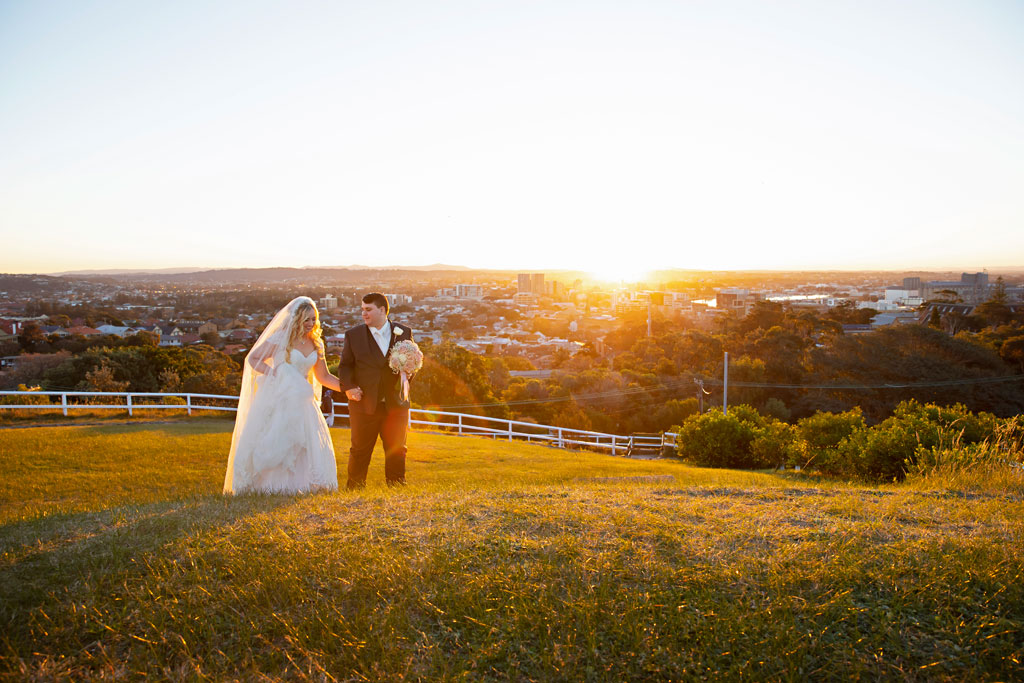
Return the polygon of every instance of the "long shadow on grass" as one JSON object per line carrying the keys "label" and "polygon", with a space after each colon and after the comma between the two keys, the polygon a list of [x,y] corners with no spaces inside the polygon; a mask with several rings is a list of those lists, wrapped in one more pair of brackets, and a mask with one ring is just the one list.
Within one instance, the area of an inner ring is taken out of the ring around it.
{"label": "long shadow on grass", "polygon": [[29,521],[11,522],[0,527],[0,625],[8,624],[20,614],[52,599],[57,592],[74,590],[75,585],[89,578],[114,572],[122,572],[143,557],[186,537],[202,534],[216,528],[230,525],[242,519],[290,505],[304,498],[293,496],[250,495],[231,497],[217,495],[184,500],[120,507],[96,512],[55,515]]}

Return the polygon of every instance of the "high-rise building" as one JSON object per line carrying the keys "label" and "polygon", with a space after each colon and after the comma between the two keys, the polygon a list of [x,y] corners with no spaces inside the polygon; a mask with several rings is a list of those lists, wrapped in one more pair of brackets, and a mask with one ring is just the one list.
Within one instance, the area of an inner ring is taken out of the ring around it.
{"label": "high-rise building", "polygon": [[921,290],[921,277],[904,277],[903,280],[903,285],[902,289],[907,290]]}
{"label": "high-rise building", "polygon": [[518,281],[518,293],[522,294],[525,293],[531,293],[531,276],[527,273],[521,273],[517,275]]}
{"label": "high-rise building", "polygon": [[543,273],[531,273],[530,291],[539,296],[543,296],[545,292],[544,283],[545,279]]}
{"label": "high-rise building", "polygon": [[988,273],[984,272],[978,272],[976,273],[962,273],[961,277],[961,281],[963,284],[979,288],[988,287],[989,279]]}
{"label": "high-rise building", "polygon": [[565,295],[565,286],[560,282],[552,280],[544,282],[544,294],[551,297],[559,298]]}

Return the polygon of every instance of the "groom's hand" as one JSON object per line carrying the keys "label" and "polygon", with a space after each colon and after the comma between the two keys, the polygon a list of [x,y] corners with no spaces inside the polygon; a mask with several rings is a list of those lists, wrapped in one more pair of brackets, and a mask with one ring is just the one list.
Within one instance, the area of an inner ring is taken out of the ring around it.
{"label": "groom's hand", "polygon": [[361,388],[357,387],[356,388],[350,389],[345,392],[348,399],[354,401],[358,401],[362,399],[363,394]]}

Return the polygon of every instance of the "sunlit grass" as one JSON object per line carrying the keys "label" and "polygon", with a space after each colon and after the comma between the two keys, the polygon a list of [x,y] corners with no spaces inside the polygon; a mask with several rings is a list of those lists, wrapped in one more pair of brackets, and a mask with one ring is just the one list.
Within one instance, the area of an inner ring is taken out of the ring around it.
{"label": "sunlit grass", "polygon": [[[10,430],[0,433],[0,455],[6,471],[0,487],[0,670],[17,677],[308,678],[318,680],[412,679],[631,680],[746,678],[779,680],[877,678],[1005,680],[1017,677],[1024,662],[1024,505],[1020,496],[835,485],[768,474],[696,469],[665,461],[639,461],[468,437],[411,434],[408,488],[386,489],[378,451],[366,491],[305,496],[220,496],[231,422],[217,422]],[[340,470],[344,471],[349,432],[333,429]]]}

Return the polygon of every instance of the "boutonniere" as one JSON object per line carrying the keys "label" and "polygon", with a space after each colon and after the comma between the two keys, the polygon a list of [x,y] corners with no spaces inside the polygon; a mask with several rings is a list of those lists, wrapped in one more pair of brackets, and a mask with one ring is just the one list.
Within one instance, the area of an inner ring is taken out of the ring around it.
{"label": "boutonniere", "polygon": [[393,335],[398,336],[402,334],[403,333],[403,329],[397,326],[393,326]]}

